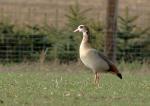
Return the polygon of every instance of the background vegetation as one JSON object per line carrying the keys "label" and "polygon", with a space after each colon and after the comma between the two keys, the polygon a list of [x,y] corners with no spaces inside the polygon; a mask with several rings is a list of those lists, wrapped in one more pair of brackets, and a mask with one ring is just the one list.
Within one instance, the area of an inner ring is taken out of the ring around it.
{"label": "background vegetation", "polygon": [[[82,38],[81,34],[74,34],[72,30],[76,29],[79,24],[84,24],[90,27],[92,38],[92,45],[99,50],[103,52],[104,43],[105,27],[101,21],[86,17],[86,14],[92,10],[88,8],[83,10],[77,2],[73,5],[70,5],[69,10],[66,16],[67,21],[65,27],[58,27],[57,22],[53,25],[49,25],[45,22],[41,25],[32,25],[26,24],[21,27],[11,23],[8,18],[4,21],[0,22],[0,61],[4,63],[7,62],[11,62],[32,61],[36,61],[43,58],[47,60],[59,60],[60,63],[65,63],[69,64],[69,62],[77,62],[78,58],[78,49],[80,42]],[[136,24],[138,17],[131,14],[129,14],[128,6],[125,11],[125,16],[118,16],[118,22],[117,45],[117,60],[124,60],[130,62],[137,60],[142,62],[144,61],[148,61],[150,57],[149,43],[149,39],[150,33],[149,27],[141,27]],[[43,52],[44,58],[42,55]]]}

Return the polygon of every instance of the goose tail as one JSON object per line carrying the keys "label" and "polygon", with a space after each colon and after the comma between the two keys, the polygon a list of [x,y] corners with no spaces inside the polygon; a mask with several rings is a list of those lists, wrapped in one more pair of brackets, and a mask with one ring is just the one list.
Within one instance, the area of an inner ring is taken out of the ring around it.
{"label": "goose tail", "polygon": [[121,80],[122,78],[122,77],[121,73],[117,73],[117,75]]}
{"label": "goose tail", "polygon": [[118,76],[116,77],[120,77],[118,78],[122,79],[122,75],[116,67],[116,66],[112,64],[111,66],[110,64],[110,71],[115,74]]}

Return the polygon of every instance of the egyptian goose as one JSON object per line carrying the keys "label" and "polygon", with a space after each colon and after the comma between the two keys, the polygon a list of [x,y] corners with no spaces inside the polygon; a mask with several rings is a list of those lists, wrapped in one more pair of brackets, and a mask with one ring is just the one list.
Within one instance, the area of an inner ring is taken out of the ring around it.
{"label": "egyptian goose", "polygon": [[90,44],[90,35],[89,28],[87,26],[83,25],[79,25],[77,29],[73,31],[76,32],[82,32],[83,34],[82,43],[81,41],[79,52],[81,61],[85,64],[84,65],[91,69],[95,74],[94,81],[94,83],[98,85],[99,87],[99,79],[100,73],[105,72],[105,73],[109,72],[114,74],[120,78],[121,79],[122,79],[122,75],[121,74],[118,70],[116,66],[105,56],[101,53],[97,51],[98,50],[92,48]]}

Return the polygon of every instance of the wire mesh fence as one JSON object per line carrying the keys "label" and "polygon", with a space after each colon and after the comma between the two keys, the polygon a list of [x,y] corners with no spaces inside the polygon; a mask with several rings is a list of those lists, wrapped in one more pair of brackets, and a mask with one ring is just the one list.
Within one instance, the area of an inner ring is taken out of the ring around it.
{"label": "wire mesh fence", "polygon": [[[14,1],[1,0],[0,3],[0,13],[1,11],[0,20],[0,62],[4,63],[11,62],[34,61],[41,61],[45,60],[45,55],[48,61],[54,60],[58,60],[62,63],[68,63],[71,61],[77,62],[78,58],[78,49],[80,42],[81,38],[74,36],[72,31],[74,27],[67,26],[69,20],[66,16],[68,13],[70,5],[75,5],[76,3],[79,5],[82,12],[83,12],[87,12],[83,10],[89,10],[89,11],[84,18],[88,17],[89,19],[96,20],[100,19],[100,23],[104,24],[102,27],[105,29],[106,5],[107,0],[99,0],[101,1],[93,0],[94,1],[88,0],[74,1],[66,0],[68,1],[53,0],[33,1],[27,2],[23,0],[12,0]],[[117,47],[116,51],[118,60],[123,60],[131,62],[136,60],[141,61],[150,61],[150,42],[149,21],[150,17],[149,0],[125,0],[119,2],[119,6],[118,11],[119,11],[118,24],[118,30],[116,39]],[[94,24],[92,23],[91,27],[93,35],[93,43],[99,42],[99,38],[102,42],[104,39],[99,37],[97,36],[105,36],[105,30],[101,31],[98,21],[97,20]],[[95,46],[102,52],[104,44],[98,43]],[[77,20],[77,24],[83,22],[84,21]],[[80,14],[84,16],[84,13]],[[74,25],[74,23],[71,24]]]}

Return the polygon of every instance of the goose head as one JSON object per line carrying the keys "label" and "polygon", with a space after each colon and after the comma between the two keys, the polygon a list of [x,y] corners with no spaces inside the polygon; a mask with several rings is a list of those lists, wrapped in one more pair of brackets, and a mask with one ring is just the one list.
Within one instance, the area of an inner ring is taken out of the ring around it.
{"label": "goose head", "polygon": [[83,25],[79,25],[76,30],[73,31],[75,32],[79,32],[83,33],[83,37],[82,42],[90,42],[91,40],[90,39],[90,35],[89,28],[87,26]]}
{"label": "goose head", "polygon": [[76,30],[73,31],[76,32],[88,33],[89,31],[88,27],[84,25],[79,25]]}

